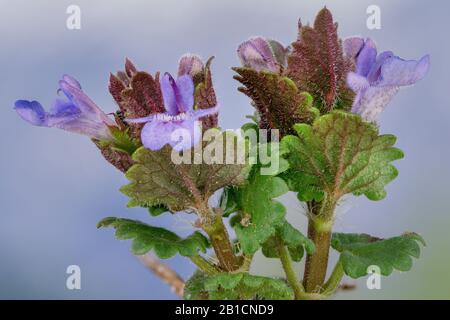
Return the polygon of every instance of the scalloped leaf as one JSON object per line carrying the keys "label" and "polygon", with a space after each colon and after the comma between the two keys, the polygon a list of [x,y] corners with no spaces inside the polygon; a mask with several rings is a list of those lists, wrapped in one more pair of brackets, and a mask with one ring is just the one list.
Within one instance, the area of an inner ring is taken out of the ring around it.
{"label": "scalloped leaf", "polygon": [[344,194],[352,194],[358,196],[364,194],[369,200],[381,200],[386,196],[385,185],[396,178],[398,171],[390,162],[404,157],[402,151],[393,147],[396,141],[395,135],[378,135],[378,130],[375,125],[365,122],[358,115],[337,111],[319,117],[312,125],[301,124],[294,126],[299,136],[286,136],[281,143],[292,169],[297,171],[296,184],[291,183],[290,187],[298,187],[295,191],[299,192],[299,198],[305,201],[310,201],[321,197],[320,193],[326,194],[336,203]]}
{"label": "scalloped leaf", "polygon": [[292,289],[283,281],[266,277],[251,275],[247,273],[221,273],[207,278],[204,283],[204,292],[208,294],[210,300],[246,300],[258,298],[273,300],[292,300],[294,296]]}
{"label": "scalloped leaf", "polygon": [[172,257],[178,253],[183,256],[189,257],[198,255],[199,251],[205,253],[209,245],[208,239],[199,232],[195,232],[184,240],[174,233],[163,228],[150,226],[140,221],[113,217],[109,217],[100,221],[97,226],[98,228],[105,227],[114,227],[116,231],[115,234],[117,239],[124,240],[133,239],[131,251],[132,250],[133,254],[140,255],[146,254],[152,249],[160,259],[165,259]]}
{"label": "scalloped leaf", "polygon": [[[131,198],[128,205],[151,207],[157,205],[164,205],[173,212],[185,210],[191,210],[197,207],[199,199],[194,196],[193,187],[199,190],[201,201],[206,202],[214,192],[226,186],[243,184],[251,168],[247,156],[244,164],[239,164],[235,161],[231,164],[207,164],[202,159],[201,164],[175,164],[171,157],[172,149],[168,145],[158,151],[153,151],[142,147],[133,154],[134,165],[127,171],[126,176],[132,183],[122,187],[121,191]],[[213,140],[208,146],[218,145],[227,141],[226,135],[232,133],[222,133],[222,139]],[[225,144],[223,145],[224,159],[227,157]],[[237,157],[236,143],[233,156]]]}
{"label": "scalloped leaf", "polygon": [[280,239],[287,247],[293,261],[299,262],[303,258],[305,249],[309,255],[313,254],[315,247],[314,243],[300,232],[299,230],[295,229],[292,225],[285,221],[282,225],[278,227],[275,235],[271,237],[268,241],[263,244],[262,248],[262,252],[266,257],[271,258],[279,258],[279,254],[277,248],[277,243]]}
{"label": "scalloped leaf", "polygon": [[233,190],[233,195],[227,199],[227,205],[238,211],[237,215],[233,216],[231,223],[237,235],[239,241],[240,247],[244,253],[251,254],[257,251],[276,231],[277,226],[283,224],[286,211],[285,207],[279,202],[272,200],[288,192],[289,190],[284,180],[276,176],[288,168],[288,163],[280,156],[278,144],[274,143],[257,145],[258,159],[261,161],[262,150],[267,151],[270,158],[278,162],[278,166],[274,165],[273,170],[266,170],[275,163],[271,161],[264,165],[260,163],[254,166],[244,186],[237,188]]}
{"label": "scalloped leaf", "polygon": [[334,249],[341,253],[340,260],[346,274],[354,279],[366,276],[368,267],[374,265],[379,267],[382,275],[388,276],[392,273],[394,269],[400,271],[408,271],[411,269],[413,262],[411,257],[420,258],[420,248],[419,243],[425,246],[425,242],[421,236],[415,233],[406,233],[400,236],[387,239],[379,239],[366,234],[354,234],[334,233],[331,244]]}
{"label": "scalloped leaf", "polygon": [[300,92],[294,82],[288,78],[272,72],[264,71],[259,72],[248,68],[232,68],[238,75],[233,77],[244,85],[237,89],[252,99],[259,115],[259,127],[263,129],[279,129],[282,136],[293,132],[292,126],[296,123],[310,123],[316,117],[317,113],[312,107],[312,97],[306,92]]}
{"label": "scalloped leaf", "polygon": [[342,42],[339,38],[337,32],[337,23],[333,23],[333,18],[331,13],[326,7],[317,14],[313,27],[300,25],[299,36],[296,42],[292,43],[293,51],[288,58],[288,67],[286,71],[287,76],[294,80],[300,90],[309,92],[314,98],[315,106],[324,113],[329,112],[335,108],[350,109],[353,101],[354,93],[346,86],[346,77],[349,71],[353,71],[354,65],[352,59],[343,55]]}

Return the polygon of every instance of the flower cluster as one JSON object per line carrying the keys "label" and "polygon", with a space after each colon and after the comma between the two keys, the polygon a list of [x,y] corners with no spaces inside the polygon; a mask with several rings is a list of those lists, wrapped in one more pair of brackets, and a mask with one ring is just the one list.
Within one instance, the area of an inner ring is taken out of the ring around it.
{"label": "flower cluster", "polygon": [[[403,60],[389,51],[378,53],[374,40],[355,37],[341,41],[330,10],[324,8],[318,14],[312,26],[299,24],[299,37],[289,46],[261,37],[252,37],[238,46],[237,54],[242,66],[234,67],[235,79],[243,85],[237,89],[250,98],[255,110],[252,122],[244,125],[239,132],[245,134],[245,140],[233,132],[218,130],[219,109],[211,76],[211,58],[204,63],[198,55],[186,54],[180,58],[176,77],[167,72],[152,74],[138,70],[127,58],[124,70],[110,75],[109,90],[118,108],[113,117],[103,112],[83,91],[77,80],[67,74],[59,81],[58,98],[47,112],[38,101],[17,100],[14,108],[21,118],[35,126],[54,127],[88,136],[93,140],[106,160],[124,173],[129,182],[120,189],[130,200],[128,205],[146,208],[151,215],[184,212],[197,215],[194,233],[184,239],[171,231],[135,220],[111,217],[102,220],[97,227],[115,227],[118,239],[133,239],[132,252],[141,256],[152,250],[161,260],[179,254],[190,259],[199,269],[185,285],[171,270],[152,261],[151,269],[188,299],[325,299],[337,290],[344,274],[355,279],[367,276],[368,267],[379,266],[381,274],[388,275],[394,270],[407,271],[412,267],[412,257],[418,257],[424,240],[416,233],[408,233],[386,239],[360,234],[334,233],[333,228],[338,204],[348,195],[363,196],[372,201],[382,200],[387,194],[385,186],[397,177],[398,171],[393,162],[403,157],[403,152],[395,147],[396,137],[380,133],[375,121],[401,87],[412,85],[424,78],[430,67],[430,57],[426,55],[418,60]],[[293,191],[308,210],[308,236],[304,235],[286,220],[286,209],[278,197]],[[249,268],[258,249],[268,258],[280,259],[287,281],[251,274]],[[332,272],[328,273],[328,256],[332,248],[341,255]],[[299,279],[292,263],[300,261],[306,259],[303,279]],[[209,128],[216,136],[210,141],[203,135]],[[212,196],[219,192],[220,200],[215,202]],[[230,239],[229,228],[237,239]],[[263,135],[271,132],[271,139]]]}

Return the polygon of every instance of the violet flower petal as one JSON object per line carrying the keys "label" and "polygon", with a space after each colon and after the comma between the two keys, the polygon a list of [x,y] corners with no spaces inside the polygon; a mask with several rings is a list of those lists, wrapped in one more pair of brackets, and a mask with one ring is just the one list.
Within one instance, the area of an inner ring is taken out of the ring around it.
{"label": "violet flower petal", "polygon": [[[181,121],[163,121],[156,118],[154,120],[147,123],[142,130],[141,136],[141,140],[144,146],[149,149],[155,151],[159,150],[167,144],[171,145],[176,151],[179,151],[188,149],[199,142],[201,134],[198,122],[193,119],[188,119]],[[184,140],[178,140],[174,139],[177,134],[176,130],[182,130],[185,132],[177,132],[190,137],[190,139]]]}
{"label": "violet flower petal", "polygon": [[375,85],[380,82],[381,74],[381,68],[386,61],[394,56],[394,54],[390,51],[380,53],[377,58],[375,63],[367,76],[368,81],[373,85]]}
{"label": "violet flower petal", "polygon": [[164,105],[167,113],[171,115],[175,115],[178,114],[178,110],[175,93],[174,88],[174,81],[171,75],[167,73],[165,73],[163,77],[162,77],[160,81],[160,85],[164,102]]}
{"label": "violet flower petal", "polygon": [[402,59],[398,57],[393,57],[389,59],[382,65],[381,70],[381,75],[380,82],[377,84],[380,86],[406,86],[415,84],[418,81],[424,78],[428,71],[430,66],[430,58],[428,54],[418,61],[412,60],[407,61]]}
{"label": "violet flower petal", "polygon": [[377,51],[375,43],[372,40],[368,39],[364,42],[364,45],[360,52],[358,53],[357,58],[357,62],[356,73],[365,77],[368,75],[373,65],[375,64],[377,56]]}
{"label": "violet flower petal", "polygon": [[355,59],[362,48],[364,44],[364,39],[360,37],[352,37],[345,39],[343,42],[343,49],[345,56]]}
{"label": "violet flower petal", "polygon": [[177,104],[179,113],[185,112],[189,112],[193,110],[194,100],[194,84],[191,75],[181,75],[176,81],[176,86],[177,90],[176,95]]}
{"label": "violet flower petal", "polygon": [[47,126],[46,121],[46,114],[41,104],[37,101],[17,100],[15,103],[15,108],[14,108],[21,118],[26,121],[33,125],[38,126]]}

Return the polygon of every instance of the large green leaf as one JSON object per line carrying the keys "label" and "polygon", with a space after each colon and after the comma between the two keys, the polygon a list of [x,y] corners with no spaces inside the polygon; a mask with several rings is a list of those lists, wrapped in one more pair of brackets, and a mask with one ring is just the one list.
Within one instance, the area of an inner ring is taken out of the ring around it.
{"label": "large green leaf", "polygon": [[199,251],[205,252],[209,245],[208,239],[199,232],[195,232],[184,240],[174,233],[165,229],[148,225],[139,221],[112,217],[108,217],[99,222],[97,227],[115,227],[117,240],[124,240],[133,239],[132,248],[132,252],[137,255],[142,255],[153,249],[157,256],[162,259],[166,259],[178,254],[189,257],[197,255]]}
{"label": "large green leaf", "polygon": [[425,245],[423,238],[415,233],[406,233],[403,235],[387,239],[379,239],[366,234],[352,234],[334,233],[332,239],[332,247],[336,250],[341,253],[340,260],[347,275],[355,279],[361,277],[366,276],[368,267],[373,265],[379,267],[382,275],[388,276],[392,273],[394,269],[401,271],[410,271],[413,262],[411,257],[419,258],[420,254],[420,247],[418,243]]}
{"label": "large green leaf", "polygon": [[293,261],[299,262],[303,258],[305,248],[308,254],[312,254],[315,249],[315,245],[311,240],[306,237],[299,231],[286,221],[282,225],[278,227],[276,232],[269,240],[264,243],[262,247],[262,251],[265,256],[269,258],[279,258],[278,245],[278,241],[282,241],[283,244],[287,247],[291,257]]}
{"label": "large green leaf", "polygon": [[246,300],[258,298],[273,300],[292,300],[294,295],[292,290],[284,281],[260,276],[256,276],[245,273],[222,273],[209,277],[196,273],[186,284],[187,291],[184,298],[191,299],[205,299],[206,297],[212,300]]}
{"label": "large green leaf", "polygon": [[[201,164],[183,164],[175,164],[172,158],[172,147],[166,146],[157,152],[141,147],[133,155],[134,165],[128,170],[126,176],[132,182],[121,188],[122,192],[131,198],[128,206],[140,206],[151,207],[157,205],[167,206],[172,212],[192,209],[197,207],[199,201],[206,202],[214,192],[226,186],[243,184],[251,167],[247,158],[244,164],[237,163],[237,143],[234,149],[230,148],[234,152],[234,156],[227,154],[228,150],[225,145],[227,140],[226,136],[231,133],[218,134],[219,139],[213,139],[208,147],[220,146],[223,151],[223,163],[208,163],[202,159]],[[225,158],[230,155],[232,164],[226,164]],[[230,140],[236,138],[232,136]]]}
{"label": "large green leaf", "polygon": [[336,201],[345,194],[363,195],[372,200],[381,200],[386,196],[385,185],[397,177],[398,171],[390,162],[404,157],[402,151],[393,147],[396,141],[395,135],[379,135],[377,127],[373,124],[365,122],[358,115],[339,111],[335,111],[318,118],[312,125],[300,124],[294,126],[298,136],[287,136],[283,138],[281,144],[288,157],[291,168],[296,171],[296,182],[289,185],[298,188],[299,198],[304,201],[319,200],[325,193],[332,201]]}

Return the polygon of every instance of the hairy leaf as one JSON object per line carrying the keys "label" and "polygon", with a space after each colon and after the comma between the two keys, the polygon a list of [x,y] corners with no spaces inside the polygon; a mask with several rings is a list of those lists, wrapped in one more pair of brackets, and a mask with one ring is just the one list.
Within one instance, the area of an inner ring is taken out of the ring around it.
{"label": "hairy leaf", "polygon": [[233,274],[229,273],[222,273],[208,278],[205,282],[205,290],[208,294],[210,299],[215,300],[247,300],[256,298],[260,298],[272,300],[293,300],[293,291],[284,281],[260,276],[256,276],[245,273],[237,273]]}
{"label": "hairy leaf", "polygon": [[294,187],[298,186],[299,198],[306,201],[320,198],[320,192],[324,192],[331,200],[336,201],[345,194],[364,195],[371,200],[382,200],[386,195],[384,186],[395,178],[399,172],[390,162],[403,158],[403,153],[398,149],[393,147],[397,138],[392,135],[378,135],[378,130],[375,125],[363,121],[360,116],[339,111],[335,111],[318,118],[312,125],[300,124],[294,126],[298,136],[288,136],[283,139],[281,145],[287,155],[291,168],[296,171],[296,184],[290,183]]}
{"label": "hairy leaf", "polygon": [[293,132],[292,126],[296,123],[310,123],[315,118],[316,113],[312,107],[312,98],[307,92],[300,92],[295,84],[289,78],[281,76],[275,73],[264,71],[259,72],[248,68],[233,68],[233,70],[239,74],[233,77],[244,85],[238,89],[252,99],[259,115],[259,126],[263,129],[279,129],[282,136]]}
{"label": "hairy leaf", "polygon": [[312,254],[315,250],[315,246],[313,242],[296,229],[290,224],[286,220],[282,225],[277,228],[276,234],[263,244],[262,251],[265,256],[269,258],[279,258],[278,248],[278,241],[282,241],[285,246],[287,246],[288,250],[293,261],[300,262],[304,255],[305,248],[308,254]]}
{"label": "hairy leaf", "polygon": [[412,257],[419,258],[420,254],[420,247],[418,242],[425,245],[423,238],[417,234],[413,233],[407,233],[403,235],[387,239],[379,239],[366,234],[352,234],[334,233],[332,239],[332,247],[336,250],[341,253],[340,260],[347,275],[355,279],[367,275],[368,266],[379,266],[382,275],[388,276],[392,273],[394,269],[401,271],[409,271],[412,266]]}
{"label": "hairy leaf", "polygon": [[174,233],[165,229],[148,225],[139,221],[112,217],[108,217],[99,222],[97,227],[115,227],[117,240],[124,240],[133,239],[132,248],[133,254],[142,255],[153,249],[157,256],[162,259],[170,258],[178,253],[183,256],[193,256],[197,255],[199,251],[205,252],[209,245],[208,239],[199,232],[195,232],[184,240]]}
{"label": "hairy leaf", "polygon": [[339,38],[337,32],[337,24],[333,22],[333,18],[331,12],[325,8],[318,13],[313,26],[300,26],[299,35],[298,40],[292,44],[293,50],[292,54],[288,58],[288,67],[286,71],[287,76],[294,80],[300,90],[309,92],[313,95],[315,104],[323,113],[329,112],[335,108],[343,108],[347,111],[351,107],[354,95],[352,91],[346,86],[346,76],[354,67],[351,59],[343,56],[342,42]]}
{"label": "hairy leaf", "polygon": [[[126,175],[131,183],[121,188],[122,192],[131,198],[128,206],[144,206],[149,207],[157,205],[163,205],[167,207],[173,212],[185,210],[191,210],[197,208],[199,201],[204,202],[216,191],[226,186],[243,184],[251,167],[248,160],[241,164],[237,162],[237,144],[235,144],[234,157],[231,153],[233,148],[229,150],[229,155],[225,144],[227,140],[226,136],[230,133],[218,134],[219,138],[211,142],[208,146],[221,146],[223,150],[218,152],[224,157],[222,163],[206,163],[203,157],[198,165],[191,160],[192,164],[175,164],[172,158],[172,147],[166,146],[157,152],[142,147],[133,154],[134,165],[128,171]],[[230,156],[232,164],[226,164],[226,156]]]}
{"label": "hairy leaf", "polygon": [[[159,81],[159,72],[154,77],[146,72],[137,71],[134,65],[127,58],[125,65],[125,72],[119,72],[115,75],[111,74],[110,77],[109,91],[118,105],[121,113],[128,118],[134,118],[145,117],[151,114],[165,112]],[[132,137],[139,139],[143,124],[126,124],[130,129],[130,133]]]}

